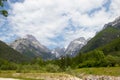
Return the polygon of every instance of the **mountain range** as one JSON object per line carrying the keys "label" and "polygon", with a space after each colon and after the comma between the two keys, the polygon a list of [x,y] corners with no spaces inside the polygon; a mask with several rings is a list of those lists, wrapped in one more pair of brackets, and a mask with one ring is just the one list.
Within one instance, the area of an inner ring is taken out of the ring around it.
{"label": "mountain range", "polygon": [[9,46],[5,43],[1,41],[0,42],[0,58],[3,59],[10,61],[19,63],[20,62],[25,62],[32,59],[39,57],[40,57],[45,60],[48,60],[58,58],[61,56],[65,56],[68,55],[73,57],[77,55],[79,53],[86,53],[92,51],[96,49],[100,49],[101,50],[106,54],[110,53],[111,54],[118,54],[119,56],[120,46],[120,17],[119,17],[114,20],[114,21],[107,24],[105,24],[105,25],[101,31],[97,33],[94,37],[89,40],[87,40],[83,37],[78,38],[74,40],[72,40],[66,49],[64,48],[60,48],[58,47],[52,50],[50,50],[45,46],[40,43],[35,37],[31,35],[27,35],[22,38],[17,39],[11,43],[10,42]]}
{"label": "mountain range", "polygon": [[88,42],[80,51],[81,52],[88,52],[97,48],[105,45],[111,42],[111,41],[120,37],[120,17],[119,17],[114,20],[114,21],[107,24],[104,24],[106,25],[102,28],[104,29],[99,32],[90,40]]}
{"label": "mountain range", "polygon": [[79,38],[74,40],[70,42],[70,43],[65,51],[65,53],[66,55],[75,56],[80,50],[83,46],[87,44],[87,40],[83,37],[81,37]]}
{"label": "mountain range", "polygon": [[30,58],[40,57],[44,59],[51,59],[52,57],[51,51],[46,47],[40,43],[39,42],[34,36],[30,35],[27,35],[23,38],[21,38],[16,40],[10,44],[10,48],[11,47],[21,53]]}
{"label": "mountain range", "polygon": [[65,52],[65,48],[62,48],[58,47],[54,49],[50,52],[54,55],[55,55],[56,58],[58,58],[62,56],[64,56]]}
{"label": "mountain range", "polygon": [[77,54],[77,52],[78,54],[80,50],[85,44],[86,46],[87,40],[83,37],[79,37],[81,38],[78,38],[70,42],[70,43],[66,49],[64,48],[60,48],[58,47],[52,50],[51,53],[55,55],[57,59],[58,58],[61,56],[65,56],[68,55],[72,57],[76,56]]}
{"label": "mountain range", "polygon": [[24,63],[22,62],[28,62],[29,59],[29,61],[31,60],[27,57],[23,55],[17,51],[10,47],[5,43],[1,41],[0,42],[0,59],[1,59],[13,62],[18,63],[22,63],[20,62]]}

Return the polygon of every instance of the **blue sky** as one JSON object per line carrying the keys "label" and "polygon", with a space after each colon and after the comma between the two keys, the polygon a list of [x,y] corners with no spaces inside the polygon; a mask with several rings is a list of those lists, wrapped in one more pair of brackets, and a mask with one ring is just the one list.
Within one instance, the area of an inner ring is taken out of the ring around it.
{"label": "blue sky", "polygon": [[51,49],[55,48],[56,47],[67,47],[68,44],[73,40],[80,37],[84,37],[87,39],[94,36],[96,32],[100,31],[106,23],[113,21],[116,17],[118,17],[120,13],[120,9],[119,4],[120,6],[120,1],[118,0],[51,0],[53,1],[47,0],[8,0],[6,5],[5,5],[4,9],[7,9],[9,13],[9,16],[6,18],[1,15],[0,16],[1,17],[0,22],[0,40],[9,43],[13,41],[19,37],[23,37],[28,34],[30,34],[36,37],[40,42],[42,44],[46,46]]}

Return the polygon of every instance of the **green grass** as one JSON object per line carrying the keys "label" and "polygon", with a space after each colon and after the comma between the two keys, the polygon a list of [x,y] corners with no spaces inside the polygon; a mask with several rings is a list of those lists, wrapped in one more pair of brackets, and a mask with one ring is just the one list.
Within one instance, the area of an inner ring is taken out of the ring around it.
{"label": "green grass", "polygon": [[12,78],[24,80],[47,80],[45,79],[49,80],[50,78],[50,80],[55,79],[59,79],[63,80],[63,78],[68,78],[71,76],[65,73],[47,73],[49,72],[43,73],[38,73],[37,70],[35,74],[35,70],[32,74],[32,72],[26,73],[16,73],[16,71],[0,71],[0,77],[5,78]]}
{"label": "green grass", "polygon": [[115,76],[120,76],[120,67],[102,67],[98,68],[82,68],[70,71],[72,72],[72,75],[74,75],[78,77],[82,77],[84,75],[102,75]]}
{"label": "green grass", "polygon": [[52,79],[50,78],[54,79],[52,78],[59,79],[60,78],[62,80],[63,78],[64,77],[69,78],[70,76],[68,74],[81,78],[84,76],[89,75],[99,75],[114,76],[119,76],[120,78],[120,67],[102,67],[98,68],[83,68],[72,70],[72,69],[66,72],[60,73],[51,73],[45,72],[47,73],[42,73],[37,71],[33,71],[28,73],[16,73],[16,71],[7,71],[9,70],[5,71],[0,71],[0,77],[7,78],[13,78],[25,80],[37,80]]}

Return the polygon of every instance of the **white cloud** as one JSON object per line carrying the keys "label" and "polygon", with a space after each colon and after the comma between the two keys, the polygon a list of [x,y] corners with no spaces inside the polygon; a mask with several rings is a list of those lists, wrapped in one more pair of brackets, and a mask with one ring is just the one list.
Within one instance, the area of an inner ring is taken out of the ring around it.
{"label": "white cloud", "polygon": [[[22,3],[19,2],[15,3],[11,3],[12,10],[12,14],[8,17],[12,26],[13,30],[13,34],[17,34],[19,36],[23,36],[27,34],[31,34],[35,36],[41,43],[47,46],[55,45],[61,45],[66,46],[72,40],[81,36],[83,36],[86,38],[88,38],[94,36],[95,32],[100,30],[104,24],[110,21],[111,21],[120,14],[119,10],[120,1],[118,0],[112,0],[112,4],[110,5],[110,9],[107,13],[105,10],[105,7],[103,7],[103,4],[105,4],[107,0],[51,0],[53,1],[47,0],[26,0]],[[51,39],[55,38],[60,35],[62,35],[64,39],[64,40],[59,42],[59,43],[52,40]],[[72,25],[74,25],[75,31],[69,29],[70,28],[69,24],[69,20],[73,21],[72,22]],[[91,15],[88,14],[88,12],[93,11],[91,10],[96,9],[98,8],[102,8]],[[68,29],[69,30],[65,30],[67,27]]]}
{"label": "white cloud", "polygon": [[118,0],[112,0],[111,7],[110,5],[110,9],[111,15],[112,13],[114,17],[116,17],[120,15],[120,1]]}

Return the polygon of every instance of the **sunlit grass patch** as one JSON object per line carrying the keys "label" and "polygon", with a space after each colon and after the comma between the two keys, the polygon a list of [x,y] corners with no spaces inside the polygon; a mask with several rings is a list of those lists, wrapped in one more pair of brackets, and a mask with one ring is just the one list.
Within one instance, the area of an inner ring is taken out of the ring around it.
{"label": "sunlit grass patch", "polygon": [[101,67],[99,68],[82,68],[74,70],[72,70],[72,74],[77,76],[84,75],[102,75],[115,76],[120,76],[120,67]]}

